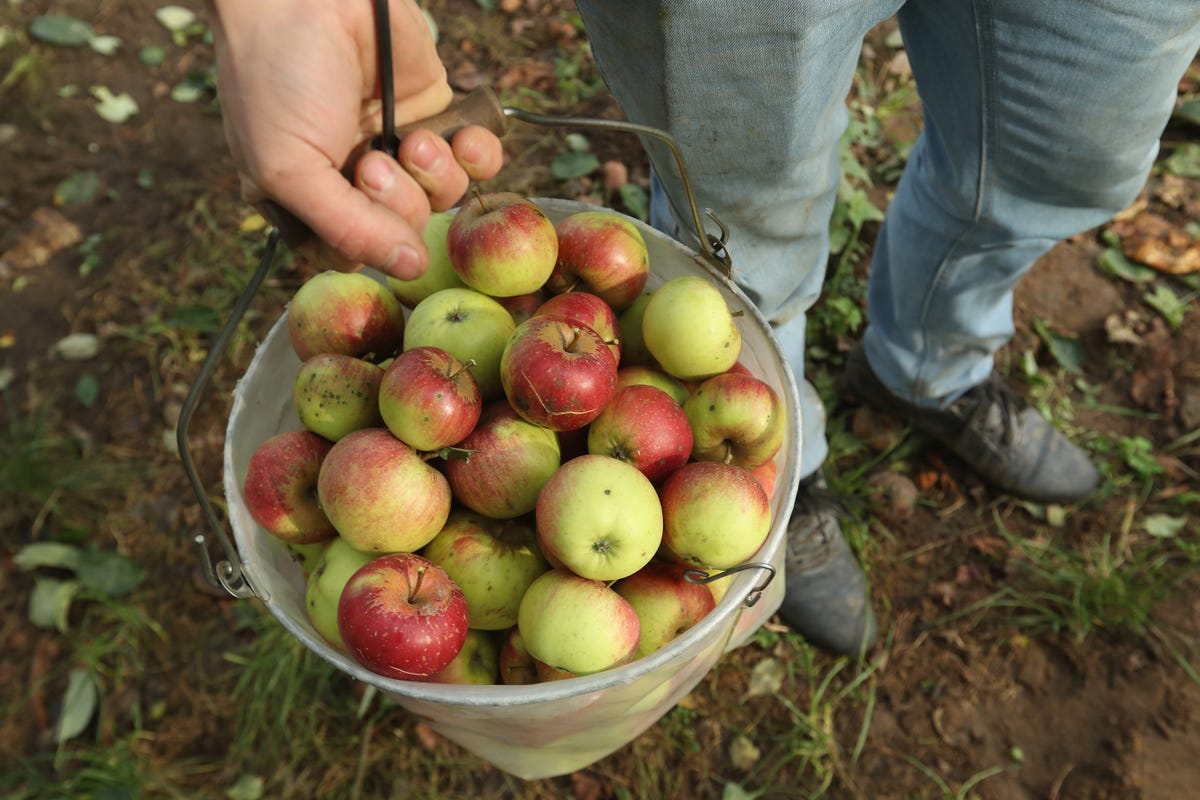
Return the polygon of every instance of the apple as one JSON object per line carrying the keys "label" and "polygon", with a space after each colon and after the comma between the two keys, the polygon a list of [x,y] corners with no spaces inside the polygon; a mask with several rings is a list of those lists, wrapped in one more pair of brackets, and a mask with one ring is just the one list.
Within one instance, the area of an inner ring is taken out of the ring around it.
{"label": "apple", "polygon": [[781,398],[770,385],[755,376],[736,372],[727,372],[703,381],[682,405],[695,437],[691,456],[696,460],[721,461],[748,468],[754,468],[772,459],[781,447],[786,433],[787,413]]}
{"label": "apple", "polygon": [[469,288],[452,288],[435,292],[423,300],[412,310],[406,326],[403,345],[406,350],[424,346],[437,346],[465,364],[473,360],[472,375],[484,400],[498,398],[502,393],[499,369],[505,344],[516,326],[510,313],[495,299]]}
{"label": "apple", "polygon": [[535,661],[525,648],[518,629],[514,624],[508,631],[501,645],[498,658],[499,664],[499,682],[504,685],[530,685],[538,682]]}
{"label": "apple", "polygon": [[662,542],[663,514],[655,487],[635,466],[610,456],[589,454],[567,461],[546,482],[537,498],[536,523],[539,544],[544,554],[554,563],[560,563],[581,577],[602,581],[611,581],[633,574],[651,560]]}
{"label": "apple", "polygon": [[629,385],[617,392],[611,402],[588,427],[588,452],[608,456],[630,463],[656,485],[689,460],[693,446],[693,434],[688,418],[679,404],[663,390],[649,385]]}
{"label": "apple", "polygon": [[778,465],[776,459],[772,458],[755,467],[751,468],[751,473],[763,488],[768,497],[772,496],[777,481]]}
{"label": "apple", "polygon": [[443,526],[449,514],[451,503],[450,489],[445,477],[424,460],[411,446],[397,439],[386,428],[369,428],[351,433],[332,446],[322,465],[317,484],[320,503],[336,529],[351,545],[365,552],[377,553],[414,552],[427,544]]}
{"label": "apple", "polygon": [[632,606],[604,582],[585,578],[564,570],[551,570],[536,579],[526,592],[518,612],[518,629],[526,650],[533,658],[557,669],[580,675],[595,673],[626,663],[636,650],[640,634],[638,618]]}
{"label": "apple", "polygon": [[559,468],[561,461],[558,439],[553,431],[524,420],[502,399],[486,406],[477,427],[456,446],[468,453],[467,458],[449,458],[445,464],[446,476],[455,498],[464,506],[482,515],[496,519],[511,519],[532,512],[536,506],[538,494],[547,480]]}
{"label": "apple", "polygon": [[293,401],[302,426],[331,441],[338,441],[351,431],[382,425],[379,406],[379,390],[385,371],[372,362],[353,356],[335,353],[321,353],[313,356],[301,364],[293,386]]}
{"label": "apple", "polygon": [[531,523],[522,520],[494,520],[470,511],[454,510],[441,530],[420,554],[442,567],[463,592],[468,606],[470,628],[484,630],[501,630],[515,625],[522,595],[534,579],[551,567],[538,549],[536,533]]}
{"label": "apple", "polygon": [[642,327],[645,310],[653,295],[652,291],[644,291],[626,308],[618,313],[619,336],[622,346],[622,366],[642,365],[647,366],[657,366],[654,358],[645,346]]}
{"label": "apple", "polygon": [[660,492],[664,524],[662,544],[664,552],[675,562],[704,569],[728,569],[745,562],[761,547],[770,532],[771,512],[768,496],[753,475],[745,468],[718,462],[691,462],[673,473],[663,484]]}
{"label": "apple", "polygon": [[725,372],[737,362],[741,349],[741,334],[723,295],[712,281],[697,275],[685,275],[671,279],[655,289],[643,312],[642,323],[643,340],[648,351],[665,372],[681,380],[702,379]]}
{"label": "apple", "polygon": [[507,297],[496,298],[498,302],[508,310],[514,321],[518,325],[533,315],[540,306],[548,299],[546,294],[542,291],[538,291]]}
{"label": "apple", "polygon": [[500,645],[493,634],[487,631],[469,629],[462,647],[450,664],[424,680],[431,683],[471,685],[493,685],[499,682],[499,655]]}
{"label": "apple", "polygon": [[554,667],[543,661],[534,659],[533,662],[538,684],[578,677],[577,673],[572,672]]}
{"label": "apple", "polygon": [[647,385],[656,387],[670,395],[681,406],[690,394],[688,387],[681,381],[669,375],[657,367],[645,365],[630,365],[619,368],[617,376],[616,390],[619,391],[626,386],[633,385]]}
{"label": "apple", "polygon": [[285,548],[293,561],[299,565],[306,578],[311,574],[329,546],[334,539],[328,539],[306,544],[285,543]]}
{"label": "apple", "polygon": [[468,366],[441,348],[430,346],[422,346],[406,350],[396,357],[383,374],[378,393],[378,405],[382,420],[393,435],[420,451],[432,451],[456,444],[473,430],[479,419],[482,407],[481,394]]}
{"label": "apple", "polygon": [[610,349],[599,334],[589,328],[553,317],[535,316],[516,327],[505,346],[500,363],[500,377],[505,395],[515,410],[528,421],[556,431],[570,430],[583,427],[596,418],[612,398],[616,383],[617,363]]}
{"label": "apple", "polygon": [[609,210],[588,210],[571,214],[560,221],[556,227],[558,242],[558,256],[553,270],[546,282],[547,290],[555,294],[580,290],[598,295],[617,312],[628,308],[642,292],[649,277],[649,257],[643,236],[631,219]]}
{"label": "apple", "polygon": [[400,350],[403,342],[405,323],[403,307],[397,298],[381,283],[364,274],[327,271],[311,277],[296,291],[289,305],[287,314],[289,335],[296,354],[302,362],[320,353],[340,353],[380,361]]}
{"label": "apple", "polygon": [[616,314],[606,301],[596,295],[583,291],[571,291],[548,298],[535,312],[532,316],[549,316],[585,326],[596,332],[608,345],[615,359],[619,364],[621,353],[621,347],[619,339],[619,326]]}
{"label": "apple", "polygon": [[451,265],[448,250],[447,233],[454,216],[452,210],[432,213],[424,230],[423,239],[429,253],[429,266],[421,276],[407,281],[391,277],[386,278],[387,286],[405,307],[412,309],[422,300],[437,291],[448,288],[458,288],[466,286]]}
{"label": "apple", "polygon": [[558,250],[558,240],[554,225],[545,214],[532,200],[512,192],[477,193],[460,207],[449,227],[447,235],[449,256],[454,270],[466,285],[492,297],[509,297],[536,291],[542,287],[554,268]]}
{"label": "apple", "polygon": [[313,626],[324,639],[343,653],[347,649],[338,629],[338,605],[344,587],[354,573],[361,567],[375,558],[375,554],[365,553],[354,548],[341,536],[332,540],[307,579],[305,598],[307,615]]}
{"label": "apple", "polygon": [[249,459],[243,489],[246,507],[255,521],[271,534],[290,544],[308,544],[333,538],[337,531],[318,501],[316,491],[320,470],[332,447],[331,443],[315,433],[305,430],[293,430],[280,433],[268,439],[256,448]]}
{"label": "apple", "polygon": [[705,585],[686,580],[683,573],[687,568],[679,564],[654,560],[632,575],[618,581],[612,588],[630,603],[639,617],[641,635],[634,659],[640,658],[655,652],[698,623],[715,607],[714,596]]}
{"label": "apple", "polygon": [[376,558],[359,568],[346,583],[338,603],[338,628],[348,652],[370,670],[384,676],[402,679],[422,679],[438,673],[449,665],[462,649],[468,632],[468,612],[463,594],[440,567],[414,553],[394,553]]}

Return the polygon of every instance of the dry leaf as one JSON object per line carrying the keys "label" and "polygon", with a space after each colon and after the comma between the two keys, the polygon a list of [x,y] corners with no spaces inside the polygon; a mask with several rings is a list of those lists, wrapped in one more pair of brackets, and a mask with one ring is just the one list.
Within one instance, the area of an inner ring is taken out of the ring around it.
{"label": "dry leaf", "polygon": [[414,731],[421,747],[427,751],[433,752],[438,746],[441,741],[441,737],[427,724],[423,722],[418,722],[414,727]]}
{"label": "dry leaf", "polygon": [[738,770],[747,771],[754,767],[761,758],[761,751],[749,738],[742,734],[736,734],[730,744],[729,749],[729,756],[731,764]]}
{"label": "dry leaf", "polygon": [[22,231],[15,245],[0,257],[1,261],[14,268],[23,269],[42,266],[58,253],[81,242],[83,237],[78,227],[57,210],[49,207],[35,209],[22,226]]}
{"label": "dry leaf", "polygon": [[784,664],[780,660],[773,658],[768,658],[757,663],[751,673],[745,698],[776,694],[781,688],[785,671]]}

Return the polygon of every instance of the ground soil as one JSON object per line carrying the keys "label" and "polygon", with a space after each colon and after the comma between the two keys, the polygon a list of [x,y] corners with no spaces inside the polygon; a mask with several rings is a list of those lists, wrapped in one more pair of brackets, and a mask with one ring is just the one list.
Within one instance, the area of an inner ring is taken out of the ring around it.
{"label": "ground soil", "polygon": [[[136,598],[164,628],[162,640],[148,637],[142,684],[125,686],[116,675],[107,702],[118,708],[125,693],[169,703],[171,725],[156,740],[154,757],[166,761],[224,754],[232,718],[219,695],[235,669],[218,655],[236,637],[237,603],[216,599],[200,579],[187,533],[201,528],[200,514],[172,447],[175,421],[198,364],[167,322],[180,297],[203,297],[216,280],[205,239],[220,230],[241,243],[247,274],[259,239],[236,228],[245,217],[214,102],[175,103],[166,94],[193,70],[211,65],[211,47],[199,38],[173,50],[163,66],[147,68],[135,56],[142,44],[170,44],[146,0],[53,3],[29,0],[0,12],[0,20],[17,31],[47,9],[88,19],[125,39],[124,53],[106,59],[88,50],[37,46],[38,60],[22,81],[0,93],[0,319],[0,367],[6,371],[3,414],[10,422],[40,409],[73,448],[110,470],[129,469],[123,485],[80,500],[73,510],[98,523],[93,539],[143,562],[152,575]],[[990,491],[952,459],[924,447],[911,454],[906,474],[921,494],[911,514],[878,507],[867,558],[884,640],[875,656],[874,706],[838,717],[833,728],[845,754],[867,728],[858,760],[839,766],[829,796],[870,798],[964,796],[975,778],[973,796],[991,798],[1187,798],[1200,783],[1199,582],[1187,574],[1153,610],[1151,627],[1137,635],[1066,627],[1059,631],[1016,624],[1002,609],[970,614],[972,603],[991,597],[1021,571],[1021,556],[996,528],[1080,552],[1101,544],[1135,508],[1195,486],[1200,457],[1195,447],[1158,458],[1166,473],[1147,497],[1131,483],[1071,510],[1059,526],[1047,526],[1025,505]],[[1158,448],[1200,428],[1200,316],[1195,299],[1184,324],[1170,329],[1141,300],[1144,289],[1098,270],[1103,230],[1062,243],[1040,261],[1019,289],[1015,311],[1019,332],[999,361],[1013,375],[1027,350],[1049,371],[1055,363],[1034,323],[1052,321],[1055,333],[1078,337],[1085,355],[1081,374],[1096,402],[1083,404],[1077,382],[1063,381],[1073,430],[1114,437],[1143,437]],[[0,684],[5,687],[0,752],[25,760],[53,749],[50,731],[68,664],[61,636],[30,626],[24,611],[32,581],[10,557],[27,541],[71,534],[72,516],[0,509],[3,537]],[[431,2],[447,37],[475,34],[553,42],[575,34],[556,20],[565,3],[500,3],[512,14],[485,13],[475,2]],[[205,485],[219,486],[221,447],[231,388],[251,355],[247,347],[228,355],[192,424],[191,440]],[[556,77],[535,52],[511,63],[495,63],[496,48],[471,49],[448,37],[441,47],[458,90],[483,82],[521,81],[553,93]],[[637,748],[631,746],[575,780],[555,783],[562,795],[611,797],[623,774],[636,771]],[[1166,185],[1149,185],[1145,202],[1178,229],[1196,221],[1198,181]],[[96,234],[100,267],[81,277],[78,242],[24,260],[17,250],[47,226],[60,233]],[[273,276],[252,306],[247,329],[261,334],[306,273],[294,263]],[[131,93],[143,112],[121,126],[98,118],[87,90],[96,84]],[[552,151],[519,136],[509,144],[512,183],[542,179]],[[103,191],[84,205],[54,204],[55,186],[81,169],[96,173]],[[597,155],[626,163],[635,182],[646,179],[641,151],[618,137],[596,136]],[[98,333],[104,346],[86,363],[66,359],[52,345],[72,333]],[[603,94],[579,100],[580,114],[617,116],[615,105]],[[211,644],[183,661],[162,642],[199,639]],[[84,373],[100,380],[96,402],[81,403],[78,383]],[[560,197],[587,194],[590,184],[552,184]],[[0,49],[0,76],[15,66],[15,45]],[[719,690],[715,679],[699,697],[701,713]],[[853,420],[849,406],[833,408],[835,418]],[[1117,321],[1137,338],[1113,337]],[[196,796],[218,796],[224,789],[199,787]],[[727,762],[719,741],[709,760]],[[733,663],[749,666],[757,656],[744,653]],[[706,714],[720,724],[720,705]]]}

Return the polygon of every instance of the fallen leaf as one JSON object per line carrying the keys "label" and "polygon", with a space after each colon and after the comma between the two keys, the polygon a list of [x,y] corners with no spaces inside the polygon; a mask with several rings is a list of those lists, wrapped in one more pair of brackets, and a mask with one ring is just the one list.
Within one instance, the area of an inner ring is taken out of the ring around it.
{"label": "fallen leaf", "polygon": [[943,606],[948,607],[952,606],[958,595],[958,589],[954,583],[946,581],[932,583],[927,590],[927,594],[938,602]]}
{"label": "fallen leaf", "polygon": [[441,737],[427,724],[423,722],[417,722],[414,727],[414,731],[421,747],[427,751],[433,752],[438,746],[441,741]]}
{"label": "fallen leaf", "polygon": [[91,89],[92,94],[98,101],[95,111],[99,116],[109,122],[116,124],[122,124],[139,111],[138,104],[127,92],[115,96],[109,88],[102,86],[96,86]]}
{"label": "fallen leaf", "polygon": [[756,765],[761,757],[761,751],[748,737],[742,734],[736,734],[729,745],[729,756],[731,764],[737,769],[744,771],[748,771]]}
{"label": "fallen leaf", "polygon": [[767,658],[757,663],[752,670],[748,683],[748,688],[744,696],[745,698],[776,694],[781,688],[785,671],[784,665],[780,660],[773,658]]}
{"label": "fallen leaf", "polygon": [[54,344],[54,349],[60,356],[69,361],[79,361],[91,359],[99,353],[100,347],[100,338],[93,334],[79,333],[67,335]]}
{"label": "fallen leaf", "polygon": [[57,210],[47,207],[35,209],[22,226],[23,230],[15,245],[0,257],[0,261],[13,268],[24,269],[43,266],[56,254],[81,242],[84,237],[78,227]]}
{"label": "fallen leaf", "polygon": [[990,557],[995,557],[1001,554],[1006,553],[1009,548],[1007,542],[1000,537],[983,535],[968,536],[965,540],[968,547]]}
{"label": "fallen leaf", "polygon": [[1105,318],[1104,325],[1107,341],[1112,344],[1123,344],[1141,345],[1143,340],[1142,336],[1148,324],[1147,318],[1133,309],[1127,309],[1122,312],[1114,312]]}

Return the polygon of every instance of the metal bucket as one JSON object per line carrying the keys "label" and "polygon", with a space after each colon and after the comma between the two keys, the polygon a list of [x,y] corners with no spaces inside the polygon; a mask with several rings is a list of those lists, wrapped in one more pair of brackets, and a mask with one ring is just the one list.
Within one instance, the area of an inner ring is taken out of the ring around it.
{"label": "metal bucket", "polygon": [[[248,585],[272,613],[304,645],[339,670],[382,691],[452,741],[507,772],[529,780],[578,771],[628,743],[667,712],[703,678],[725,652],[744,643],[781,604],[784,580],[769,578],[783,570],[784,530],[795,498],[800,449],[799,403],[795,380],[768,323],[731,279],[678,242],[635,220],[647,242],[652,272],[648,288],[684,274],[703,274],[720,287],[737,318],[743,339],[742,362],[780,393],[790,414],[785,441],[778,455],[776,487],[772,497],[773,524],[767,540],[753,560],[763,568],[738,571],[723,579],[732,582],[721,601],[707,617],[661,650],[625,666],[589,676],[525,686],[440,685],[389,679],[373,673],[330,645],[312,628],[305,610],[305,577],[281,542],[257,525],[246,508],[242,488],[249,458],[259,444],[276,433],[301,427],[293,407],[292,388],[300,363],[289,341],[285,313],[273,326],[235,390],[224,454],[224,487],[234,539]],[[553,221],[594,206],[560,199],[534,199]]]}

